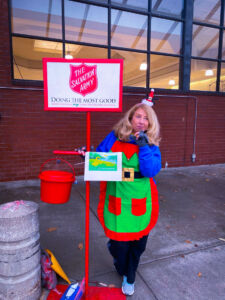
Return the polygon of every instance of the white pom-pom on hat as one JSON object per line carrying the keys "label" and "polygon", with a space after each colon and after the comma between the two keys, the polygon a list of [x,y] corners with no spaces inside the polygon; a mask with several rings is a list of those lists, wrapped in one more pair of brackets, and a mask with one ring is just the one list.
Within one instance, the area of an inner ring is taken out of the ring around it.
{"label": "white pom-pom on hat", "polygon": [[154,93],[154,89],[151,89],[151,92],[149,94],[148,99],[143,99],[141,102],[144,104],[151,106],[155,105],[154,104],[152,100],[153,100]]}

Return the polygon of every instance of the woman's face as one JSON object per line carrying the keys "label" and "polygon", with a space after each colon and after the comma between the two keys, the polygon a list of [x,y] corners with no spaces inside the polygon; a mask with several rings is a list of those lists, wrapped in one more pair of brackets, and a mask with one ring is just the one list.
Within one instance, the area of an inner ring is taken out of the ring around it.
{"label": "woman's face", "polygon": [[148,129],[149,124],[148,117],[146,113],[142,108],[138,108],[135,112],[132,118],[131,123],[133,130],[134,134],[136,132],[144,131]]}

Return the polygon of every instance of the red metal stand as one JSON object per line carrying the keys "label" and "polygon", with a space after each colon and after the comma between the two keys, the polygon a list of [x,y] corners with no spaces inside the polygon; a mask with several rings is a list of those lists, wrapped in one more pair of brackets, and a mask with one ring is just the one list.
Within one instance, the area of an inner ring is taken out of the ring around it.
{"label": "red metal stand", "polygon": [[[88,181],[86,181],[86,215],[85,234],[85,299],[88,299],[88,295],[89,293],[88,289],[89,289],[88,285],[89,279],[89,216],[90,196],[90,182]],[[86,115],[86,145],[87,151],[90,151],[90,112],[87,112]]]}
{"label": "red metal stand", "polygon": [[[82,298],[90,300],[104,300],[106,299],[111,300],[109,299],[125,300],[126,296],[122,294],[121,290],[122,289],[113,287],[114,288],[100,287],[90,286],[88,285],[89,281],[89,219],[90,197],[90,182],[86,180],[86,201],[85,234],[85,294]],[[87,151],[90,151],[90,142],[91,132],[90,128],[91,120],[90,112],[86,112],[86,147]],[[80,155],[80,153],[75,151],[62,151],[56,150],[52,153],[56,154],[71,155]]]}

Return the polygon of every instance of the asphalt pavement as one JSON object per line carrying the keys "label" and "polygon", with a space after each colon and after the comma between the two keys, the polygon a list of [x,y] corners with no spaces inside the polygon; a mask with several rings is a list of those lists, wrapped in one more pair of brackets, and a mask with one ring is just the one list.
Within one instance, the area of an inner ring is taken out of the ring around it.
{"label": "asphalt pavement", "polygon": [[[135,294],[127,299],[142,300],[225,300],[225,164],[163,169],[155,178],[158,187],[160,210],[158,222],[150,234],[146,250],[143,255],[138,269],[135,285]],[[16,200],[27,200],[36,202],[40,205],[39,216],[40,224],[41,246],[52,251],[65,272],[72,281],[79,281],[84,277],[85,271],[85,183],[81,175],[73,186],[69,202],[58,205],[50,204],[40,201],[40,180],[34,180],[7,182],[0,182],[0,204]],[[107,240],[98,220],[96,211],[98,202],[99,188],[99,182],[92,182],[90,197],[90,238],[89,285],[96,285],[100,283],[121,287],[121,279],[113,267],[112,258],[108,252],[106,245]],[[42,299],[47,296],[47,291],[43,290]],[[59,278],[60,283],[65,282]]]}

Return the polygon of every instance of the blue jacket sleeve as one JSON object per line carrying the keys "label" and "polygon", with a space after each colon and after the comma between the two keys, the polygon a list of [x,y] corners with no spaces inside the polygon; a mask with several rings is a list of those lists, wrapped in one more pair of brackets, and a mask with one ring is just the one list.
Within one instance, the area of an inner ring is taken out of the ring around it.
{"label": "blue jacket sleeve", "polygon": [[139,165],[140,171],[143,176],[151,178],[153,177],[160,171],[161,167],[161,154],[158,146],[152,145],[153,146],[145,145],[147,146],[139,147]]}
{"label": "blue jacket sleeve", "polygon": [[105,138],[98,146],[96,149],[97,152],[109,152],[112,147],[112,146],[115,142],[117,139],[117,138],[114,133],[113,131],[109,133]]}

